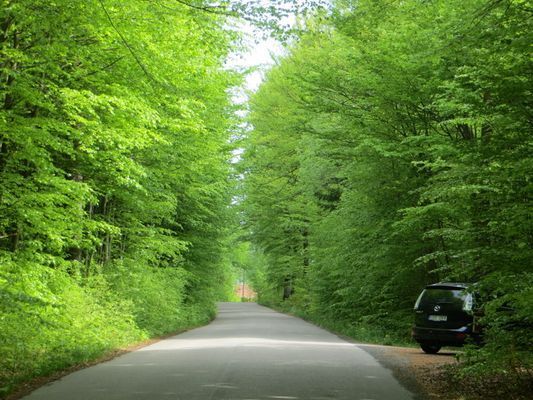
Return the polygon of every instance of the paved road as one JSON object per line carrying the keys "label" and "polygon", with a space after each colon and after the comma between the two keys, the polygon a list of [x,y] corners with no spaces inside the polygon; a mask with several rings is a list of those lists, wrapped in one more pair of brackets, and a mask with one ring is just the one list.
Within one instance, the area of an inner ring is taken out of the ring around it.
{"label": "paved road", "polygon": [[388,370],[384,368],[370,355],[355,345],[342,340],[336,336],[299,319],[284,315],[251,303],[222,303],[218,317],[212,324],[162,341],[104,363],[76,372],[37,390],[23,399],[70,400],[230,400],[330,400],[413,400],[414,396],[400,385]]}

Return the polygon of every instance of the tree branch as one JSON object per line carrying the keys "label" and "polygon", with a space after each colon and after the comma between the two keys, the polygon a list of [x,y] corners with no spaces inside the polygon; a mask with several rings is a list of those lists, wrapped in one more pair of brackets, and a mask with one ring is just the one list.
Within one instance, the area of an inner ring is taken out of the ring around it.
{"label": "tree branch", "polygon": [[194,9],[211,13],[216,14],[230,16],[236,16],[236,14],[227,11],[227,8],[219,6],[201,6],[189,3],[189,2],[181,0],[174,0],[178,3],[188,7]]}
{"label": "tree branch", "polygon": [[121,40],[124,45],[128,50],[145,75],[149,78],[149,80],[153,82],[155,81],[153,77],[137,55],[133,49],[126,40],[118,28],[115,24],[108,11],[104,4],[103,0],[98,0],[110,24],[115,31],[119,36]]}
{"label": "tree branch", "polygon": [[87,77],[98,73],[108,69],[110,68],[123,59],[124,59],[124,56],[121,56],[113,61],[97,70],[92,71],[85,74],[83,77]]}

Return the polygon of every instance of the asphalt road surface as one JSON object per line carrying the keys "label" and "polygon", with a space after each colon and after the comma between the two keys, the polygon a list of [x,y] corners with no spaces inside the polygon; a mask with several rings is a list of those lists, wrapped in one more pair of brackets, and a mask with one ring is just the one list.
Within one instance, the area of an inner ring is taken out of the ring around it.
{"label": "asphalt road surface", "polygon": [[357,346],[300,319],[281,314],[252,303],[222,303],[216,320],[210,325],[175,336],[101,364],[68,375],[35,391],[23,399],[72,400],[175,400],[268,400],[272,399],[285,400],[400,400],[415,399],[414,395],[400,385],[389,370],[383,367],[369,354]]}

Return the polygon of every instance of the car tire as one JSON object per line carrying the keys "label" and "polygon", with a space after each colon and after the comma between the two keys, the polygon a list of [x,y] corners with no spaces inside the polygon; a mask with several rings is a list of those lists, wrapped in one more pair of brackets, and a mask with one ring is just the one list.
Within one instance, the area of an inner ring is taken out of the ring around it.
{"label": "car tire", "polygon": [[423,351],[427,354],[436,354],[440,350],[442,346],[438,344],[432,343],[421,343],[420,346]]}

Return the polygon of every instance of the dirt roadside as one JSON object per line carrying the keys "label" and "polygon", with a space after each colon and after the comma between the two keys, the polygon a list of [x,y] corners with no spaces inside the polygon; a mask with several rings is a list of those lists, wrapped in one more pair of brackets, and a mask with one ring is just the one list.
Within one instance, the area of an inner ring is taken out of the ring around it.
{"label": "dirt roadside", "polygon": [[445,381],[445,367],[452,365],[457,364],[456,351],[451,351],[443,350],[437,354],[433,355],[425,354],[420,348],[411,348],[365,344],[358,344],[358,346],[373,356],[384,366],[392,371],[394,375],[402,384],[416,395],[416,400],[454,400],[458,398],[447,391],[448,382]]}
{"label": "dirt roadside", "polygon": [[453,368],[459,365],[456,357],[461,354],[461,350],[450,350],[444,349],[434,355],[425,354],[420,348],[413,348],[386,346],[366,344],[356,344],[361,348],[376,358],[382,365],[391,370],[396,378],[415,395],[415,400],[528,400],[533,399],[533,383],[530,379],[531,375],[524,372],[523,376],[509,376],[495,375],[479,379],[475,377],[468,377],[458,378]]}

